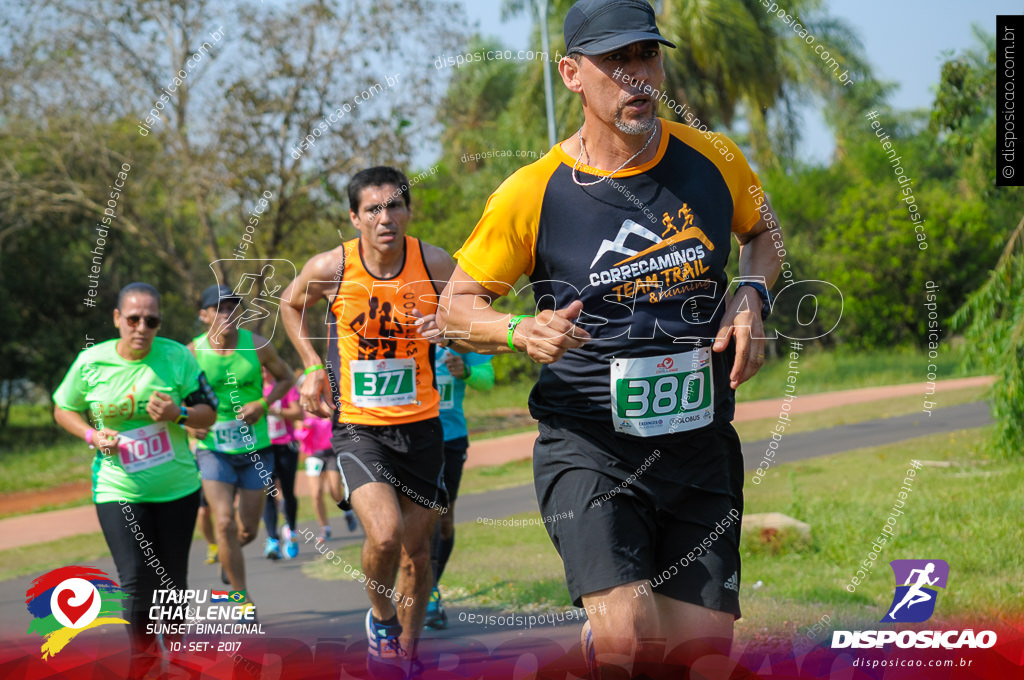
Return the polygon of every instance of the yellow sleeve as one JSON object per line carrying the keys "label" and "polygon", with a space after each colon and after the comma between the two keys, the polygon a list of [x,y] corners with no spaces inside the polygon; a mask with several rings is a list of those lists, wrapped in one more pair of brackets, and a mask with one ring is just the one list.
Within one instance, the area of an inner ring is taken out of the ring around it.
{"label": "yellow sleeve", "polygon": [[548,181],[560,163],[554,155],[550,152],[540,160],[519,170],[504,181],[488,199],[482,216],[467,240],[455,255],[458,264],[468,275],[489,290],[499,295],[505,295],[522,274],[529,275],[534,269],[537,237],[543,199]]}
{"label": "yellow sleeve", "polygon": [[753,171],[741,150],[730,138],[713,130],[703,130],[681,123],[667,123],[672,134],[702,154],[716,166],[726,182],[733,200],[734,208],[731,231],[738,234],[746,233],[757,223],[760,218],[754,198],[762,187],[757,174]]}
{"label": "yellow sleeve", "polygon": [[718,139],[724,141],[734,155],[733,160],[725,162],[727,170],[723,170],[723,174],[730,189],[734,204],[734,210],[731,228],[732,232],[738,234],[743,234],[751,230],[761,217],[754,199],[760,192],[762,186],[758,176],[749,165],[742,151],[729,139],[723,136]]}

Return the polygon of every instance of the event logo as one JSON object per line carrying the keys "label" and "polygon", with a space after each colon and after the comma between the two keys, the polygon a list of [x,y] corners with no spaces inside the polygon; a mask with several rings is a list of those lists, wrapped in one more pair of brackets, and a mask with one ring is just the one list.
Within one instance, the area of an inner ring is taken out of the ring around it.
{"label": "event logo", "polygon": [[[296,279],[297,272],[294,264],[288,259],[244,259],[237,256],[233,259],[219,259],[210,264],[218,284],[228,285],[241,300],[226,319],[209,331],[210,337],[218,337],[232,326],[241,329],[256,331],[266,339],[265,343],[254,348],[260,349],[272,339],[277,326],[282,298],[287,282]],[[232,281],[236,281],[235,285],[230,285]]]}
{"label": "event logo", "polygon": [[41,648],[43,659],[57,655],[79,632],[107,624],[129,624],[122,617],[123,601],[128,595],[106,573],[91,567],[69,566],[53,570],[35,579],[26,594],[26,604],[29,612],[34,617],[26,633],[35,633],[45,638]]}
{"label": "event logo", "polygon": [[880,622],[892,622],[913,623],[927,621],[934,612],[938,592],[937,588],[945,589],[949,572],[949,564],[942,560],[895,560],[890,562],[895,578],[896,585],[893,600],[887,613]]}
{"label": "event logo", "polygon": [[[892,603],[881,623],[916,623],[928,620],[934,612],[938,588],[946,588],[950,565],[943,560],[931,559],[927,560],[894,560],[890,562],[895,578],[896,585]],[[899,649],[963,649],[991,648],[997,641],[997,634],[989,629],[976,632],[972,629],[958,630],[890,630],[834,630],[830,648],[881,649],[893,644]]]}
{"label": "event logo", "polygon": [[630,235],[639,236],[654,244],[659,244],[663,240],[660,236],[632,220],[626,218],[620,227],[616,237],[613,241],[603,240],[591,265],[591,269],[595,266],[600,258],[607,252],[612,252],[630,256],[637,255],[638,251],[625,245],[626,241]]}

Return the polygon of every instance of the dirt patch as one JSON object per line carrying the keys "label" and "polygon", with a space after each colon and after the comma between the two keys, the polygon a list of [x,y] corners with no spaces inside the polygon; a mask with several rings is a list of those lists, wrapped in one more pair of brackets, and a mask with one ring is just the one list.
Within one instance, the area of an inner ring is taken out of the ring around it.
{"label": "dirt patch", "polygon": [[48,489],[15,492],[4,494],[0,499],[0,516],[21,513],[30,513],[44,507],[53,506],[91,497],[91,481],[82,481],[62,485]]}

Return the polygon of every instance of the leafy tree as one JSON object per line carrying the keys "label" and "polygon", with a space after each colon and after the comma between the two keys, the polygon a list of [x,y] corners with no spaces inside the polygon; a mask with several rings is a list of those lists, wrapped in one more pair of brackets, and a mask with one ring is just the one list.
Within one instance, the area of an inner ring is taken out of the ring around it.
{"label": "leafy tree", "polygon": [[[842,149],[843,129],[841,125],[868,100],[878,101],[882,93],[875,85],[860,42],[849,25],[827,13],[821,0],[792,0],[787,11],[806,29],[800,35],[780,17],[767,14],[760,0],[664,0],[655,4],[661,33],[677,44],[677,49],[664,49],[667,94],[684,115],[661,105],[660,116],[693,124],[693,117],[710,128],[733,128],[738,118],[745,120],[748,134],[734,136],[751,144],[751,159],[764,168],[776,163],[778,154],[792,157],[800,131],[798,107],[813,100],[827,105],[827,118],[837,133]],[[544,131],[542,71],[538,66],[528,71],[514,120],[531,122],[533,130]],[[555,104],[559,135],[564,138],[583,123],[576,96],[563,88],[555,87]],[[551,0],[547,26],[553,49],[565,54],[562,24],[572,0]],[[813,48],[821,44],[849,78],[867,87],[845,87]],[[505,0],[505,14],[528,12],[536,18],[537,0]],[[540,45],[536,27],[531,45]],[[806,42],[804,37],[811,34],[813,45]]]}
{"label": "leafy tree", "polygon": [[977,366],[996,375],[996,380],[991,393],[992,411],[996,424],[996,446],[1006,456],[1020,455],[1024,448],[1024,296],[1020,295],[1024,287],[1024,217],[1011,235],[995,268],[985,283],[973,293],[953,318],[956,328],[965,331],[965,363],[969,366]]}
{"label": "leafy tree", "polygon": [[[101,301],[95,309],[82,309],[80,294],[61,296],[64,320],[82,319],[39,341],[45,327],[22,326],[16,336],[24,348],[4,343],[3,377],[29,375],[49,388],[48,363],[63,366],[93,319],[105,330],[113,292],[131,280],[146,279],[164,292],[165,334],[184,341],[197,331],[194,304],[200,290],[213,281],[210,263],[234,257],[260,196],[272,196],[253,230],[246,257],[283,258],[298,262],[338,241],[338,229],[348,223],[345,186],[353,171],[374,164],[407,164],[418,136],[430,133],[432,110],[421,103],[433,99],[437,85],[431,64],[435,52],[462,40],[461,23],[453,0],[404,0],[384,4],[371,0],[309,0],[287,7],[201,0],[55,0],[45,3],[13,0],[0,18],[0,29],[11,38],[0,56],[0,97],[6,114],[0,124],[0,267],[11,273],[26,254],[74,273],[91,244],[92,226],[101,221],[116,174],[124,162],[132,167],[119,194],[103,268]],[[25,298],[4,303],[4,318],[31,318],[35,310],[53,306],[42,280],[23,277]],[[60,338],[65,353],[60,360],[41,351]],[[59,232],[52,239],[32,240],[28,236],[41,229]],[[308,135],[316,142],[299,154],[293,150]],[[347,103],[350,109],[326,126],[323,122]],[[223,281],[229,267],[218,266]]]}

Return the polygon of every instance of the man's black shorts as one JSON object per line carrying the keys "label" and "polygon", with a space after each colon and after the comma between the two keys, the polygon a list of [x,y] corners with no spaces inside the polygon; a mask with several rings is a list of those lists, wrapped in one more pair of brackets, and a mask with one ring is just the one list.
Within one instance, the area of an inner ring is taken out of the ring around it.
{"label": "man's black shorts", "polygon": [[356,424],[335,427],[332,433],[331,442],[342,476],[344,499],[337,504],[344,510],[350,509],[351,492],[365,484],[375,482],[390,483],[400,493],[420,505],[440,511],[448,505],[444,476],[443,434],[440,418],[436,418],[393,426],[375,426]]}
{"label": "man's black shorts", "polygon": [[445,485],[449,495],[449,502],[454,502],[457,497],[464,466],[467,459],[467,453],[469,445],[468,437],[464,436],[453,439],[444,442],[445,462]]}
{"label": "man's black shorts", "polygon": [[616,433],[610,423],[553,416],[541,420],[534,452],[535,485],[542,516],[560,517],[545,526],[563,561],[568,588],[574,603],[581,607],[583,595],[636,581],[651,580],[654,591],[672,598],[740,616],[738,597],[740,578],[739,540],[742,511],[743,464],[739,438],[730,424],[661,437],[639,438]]}

